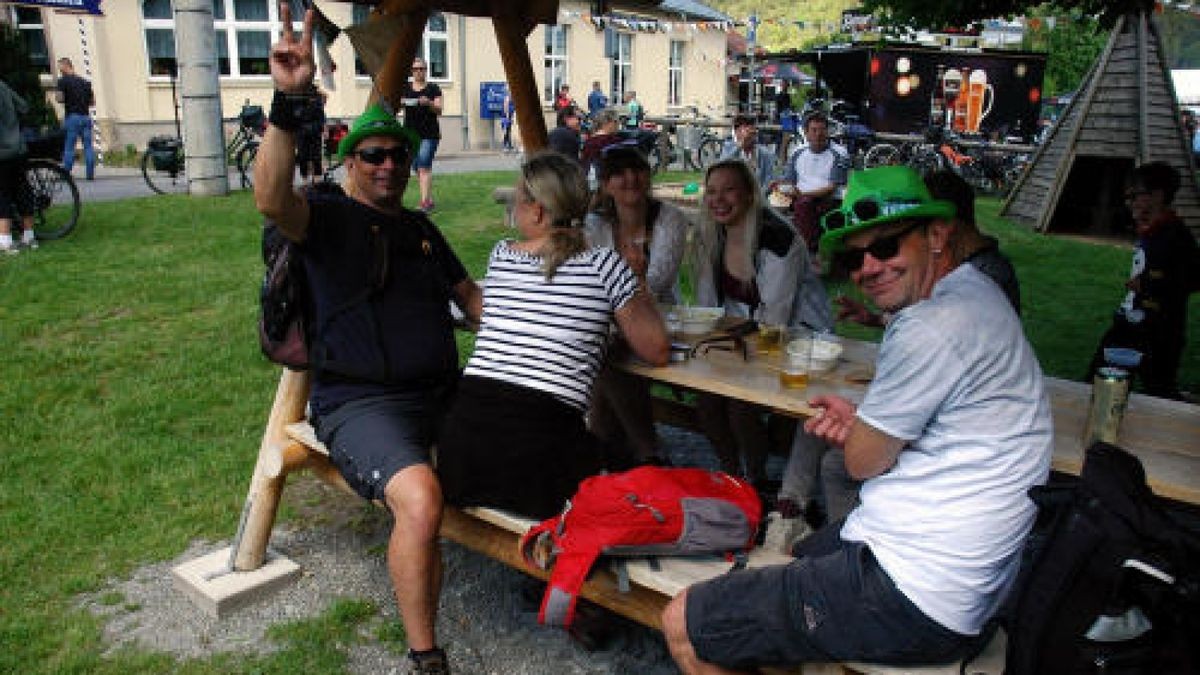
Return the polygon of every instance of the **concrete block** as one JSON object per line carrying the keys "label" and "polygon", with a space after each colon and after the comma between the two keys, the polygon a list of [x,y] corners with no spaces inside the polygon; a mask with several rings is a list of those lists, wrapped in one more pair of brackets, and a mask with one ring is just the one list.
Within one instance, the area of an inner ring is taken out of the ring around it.
{"label": "concrete block", "polygon": [[173,584],[201,609],[214,618],[220,619],[238,608],[268,596],[300,576],[300,566],[284,556],[268,551],[265,562],[259,569],[247,572],[235,572],[230,568],[231,548],[227,547],[177,566],[172,570]]}

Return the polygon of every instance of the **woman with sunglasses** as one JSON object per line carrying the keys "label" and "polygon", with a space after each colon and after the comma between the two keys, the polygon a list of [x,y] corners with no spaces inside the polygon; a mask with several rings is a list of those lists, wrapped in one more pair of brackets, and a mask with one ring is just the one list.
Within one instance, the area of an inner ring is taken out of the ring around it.
{"label": "woman with sunglasses", "polygon": [[580,480],[602,469],[600,448],[583,421],[593,385],[608,346],[610,327],[614,319],[633,353],[652,364],[665,365],[670,347],[665,328],[648,290],[617,252],[607,247],[588,248],[581,226],[589,195],[580,167],[572,160],[555,152],[540,152],[526,160],[516,186],[513,216],[521,238],[498,242],[489,259],[480,332],[439,441],[438,470],[447,502],[459,505],[486,505],[542,519],[560,511]]}
{"label": "woman with sunglasses", "polygon": [[[762,325],[832,330],[833,321],[824,286],[813,270],[806,243],[785,218],[761,204],[761,194],[751,168],[739,158],[717,162],[706,171],[704,185],[704,208],[699,229],[697,284],[697,304],[723,307],[727,316],[753,319]],[[723,470],[734,475],[744,475],[760,487],[764,485],[768,435],[763,409],[712,394],[698,397],[699,418],[706,434],[715,447]],[[741,471],[741,457],[745,457],[745,472]]]}
{"label": "woman with sunglasses", "polygon": [[[681,209],[655,199],[651,196],[651,169],[645,157],[635,147],[611,146],[602,155],[599,174],[599,188],[593,199],[593,206],[585,221],[585,234],[589,245],[616,249],[659,304],[674,304],[678,302],[677,278],[690,224]],[[657,440],[651,415],[649,385],[646,380],[612,368],[605,368],[598,379],[589,416],[590,429],[605,443],[611,468],[622,468],[633,463],[667,463],[658,453]]]}

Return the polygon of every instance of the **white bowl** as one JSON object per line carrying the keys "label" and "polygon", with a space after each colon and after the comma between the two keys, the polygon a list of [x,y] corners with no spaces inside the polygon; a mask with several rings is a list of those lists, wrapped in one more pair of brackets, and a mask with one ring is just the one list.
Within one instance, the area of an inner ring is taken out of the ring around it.
{"label": "white bowl", "polygon": [[718,322],[724,315],[724,309],[720,307],[694,307],[682,306],[675,309],[679,318],[683,333],[695,335],[708,333],[714,330]]}
{"label": "white bowl", "polygon": [[817,338],[815,339],[802,339],[789,342],[786,349],[789,357],[797,356],[805,353],[809,354],[809,367],[812,372],[821,373],[832,370],[836,366],[844,348],[839,342]]}

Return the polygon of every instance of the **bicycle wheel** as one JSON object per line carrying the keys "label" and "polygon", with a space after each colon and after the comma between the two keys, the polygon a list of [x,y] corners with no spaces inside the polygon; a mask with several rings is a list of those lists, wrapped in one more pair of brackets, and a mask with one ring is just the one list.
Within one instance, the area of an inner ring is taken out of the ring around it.
{"label": "bicycle wheel", "polygon": [[874,145],[868,150],[863,159],[863,167],[868,169],[883,166],[887,166],[901,163],[900,160],[900,151],[896,146],[886,143],[880,143]]}
{"label": "bicycle wheel", "polygon": [[707,170],[709,166],[717,162],[721,154],[723,144],[718,138],[708,138],[701,143],[697,151],[700,166],[700,170]]}
{"label": "bicycle wheel", "polygon": [[236,158],[236,165],[239,172],[241,185],[242,189],[251,189],[253,186],[253,179],[254,163],[258,149],[258,143],[251,143],[240,149]]}
{"label": "bicycle wheel", "polygon": [[81,203],[77,186],[69,173],[60,165],[52,161],[44,159],[30,159],[25,170],[26,186],[30,192],[34,209],[34,230],[36,237],[40,240],[58,239],[67,235],[76,227],[81,211]]}
{"label": "bicycle wheel", "polygon": [[141,166],[143,178],[150,189],[159,194],[179,194],[186,193],[188,189],[188,182],[186,172],[186,162],[181,146],[171,154],[149,149],[143,156]]}
{"label": "bicycle wheel", "polygon": [[923,176],[942,169],[945,165],[943,157],[936,149],[923,147],[912,156],[908,162],[908,166],[915,170],[919,174]]}

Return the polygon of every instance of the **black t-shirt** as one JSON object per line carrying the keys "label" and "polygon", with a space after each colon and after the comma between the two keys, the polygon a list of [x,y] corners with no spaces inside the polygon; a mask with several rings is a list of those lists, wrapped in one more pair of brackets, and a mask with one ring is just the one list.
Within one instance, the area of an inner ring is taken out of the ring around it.
{"label": "black t-shirt", "polygon": [[62,76],[58,82],[58,87],[63,94],[66,114],[78,114],[87,115],[93,98],[92,85],[84,78],[72,74]]}
{"label": "black t-shirt", "polygon": [[[428,390],[450,383],[458,372],[458,359],[449,307],[452,287],[468,277],[466,270],[435,226],[423,214],[406,210],[399,216],[390,216],[342,195],[310,195],[311,218],[306,241],[300,246],[315,307],[313,325],[325,350],[328,368],[319,372],[313,384],[311,400],[317,415],[326,414],[347,401],[399,391]],[[346,304],[382,278],[382,285],[367,301]],[[346,376],[345,371],[369,373],[384,381]]]}
{"label": "black t-shirt", "polygon": [[580,152],[580,133],[570,127],[562,126],[551,130],[548,135],[548,147],[573,159],[578,160]]}
{"label": "black t-shirt", "polygon": [[[436,115],[431,106],[419,105],[404,105],[405,115],[405,125],[414,129],[422,139],[441,139],[440,128]],[[432,100],[441,96],[442,92],[436,84],[428,83],[421,90],[414,90],[411,82],[405,84],[402,95],[403,99],[416,99],[422,95]]]}

